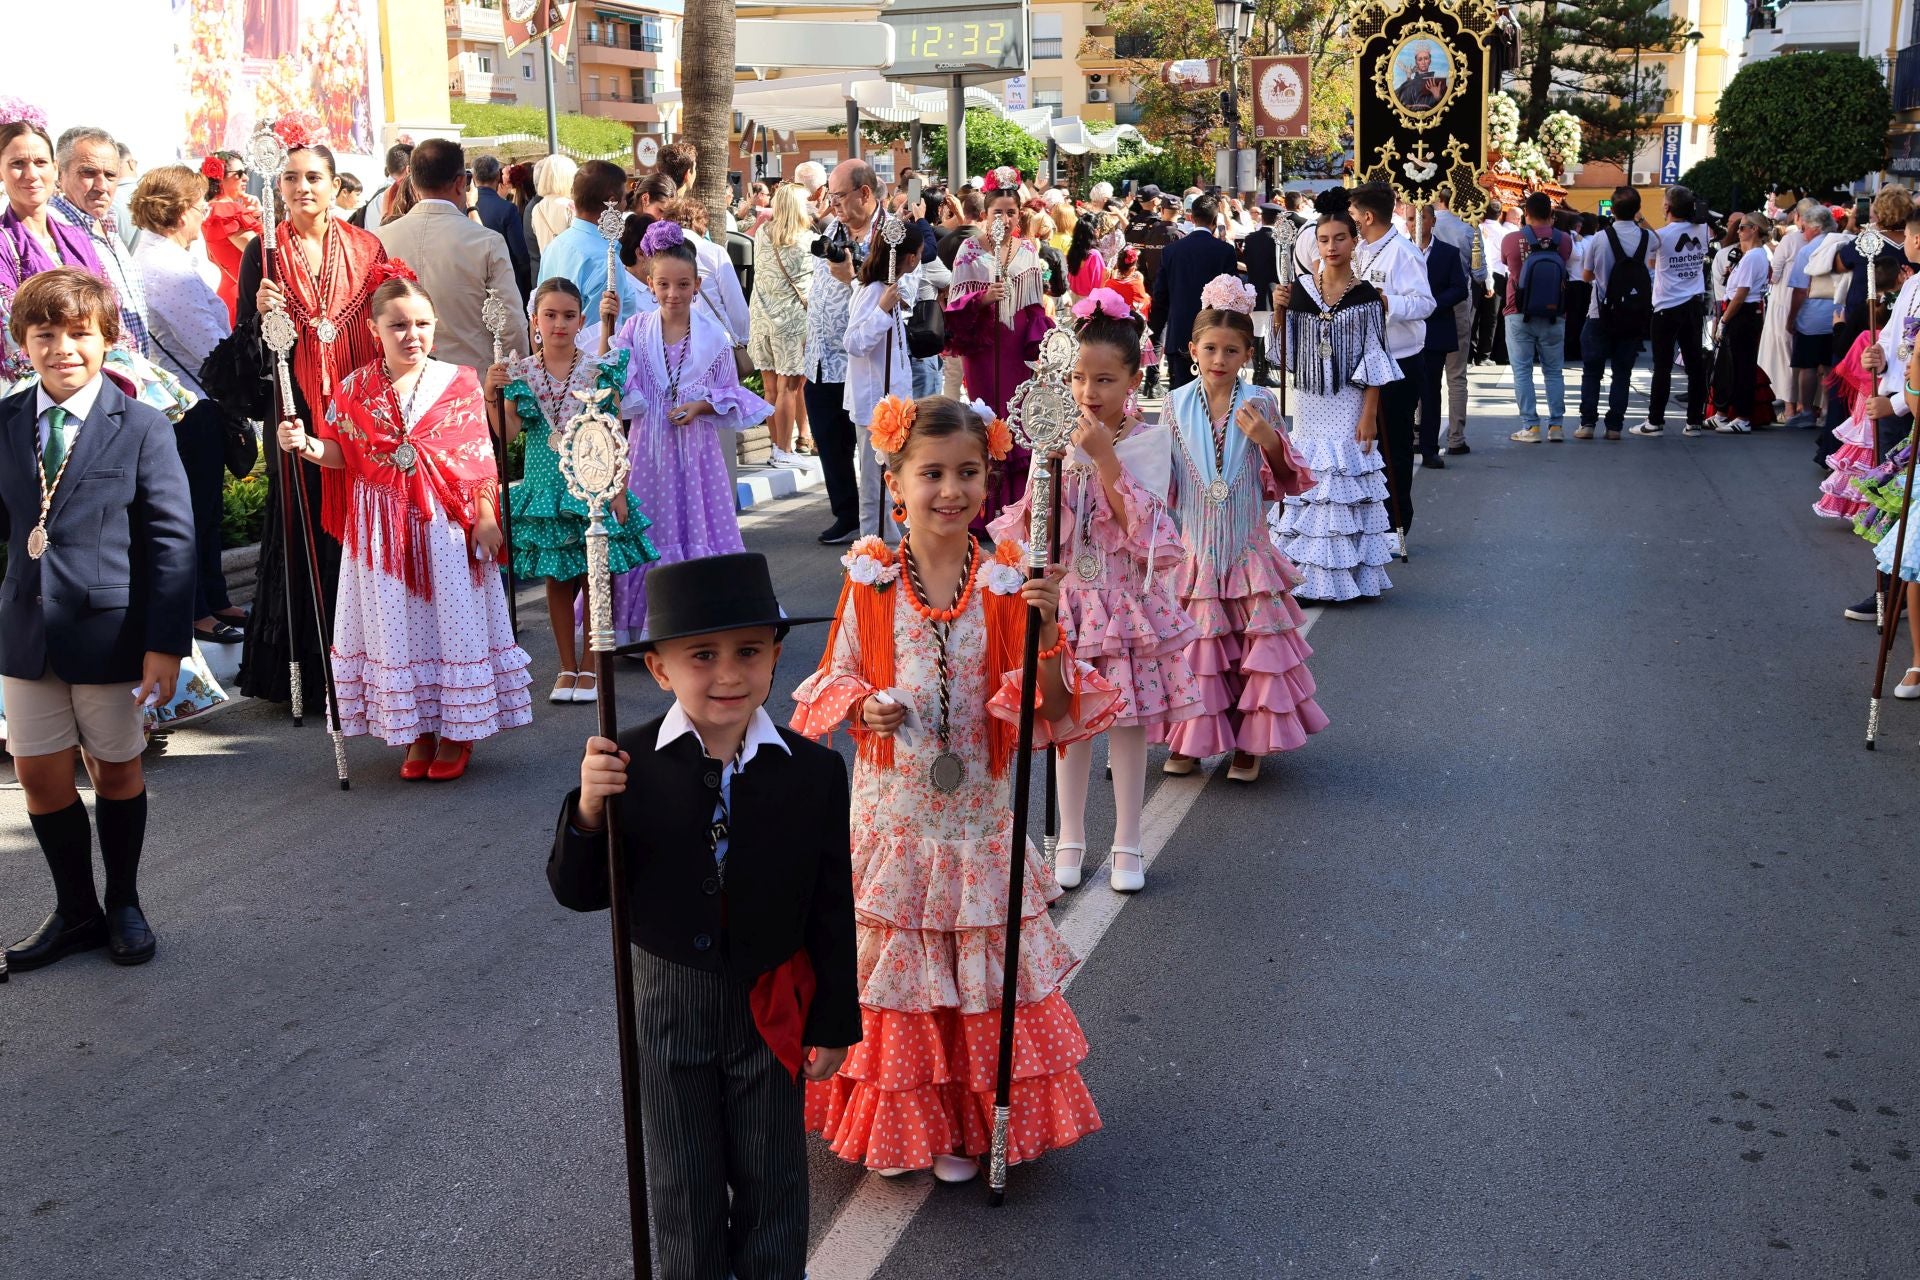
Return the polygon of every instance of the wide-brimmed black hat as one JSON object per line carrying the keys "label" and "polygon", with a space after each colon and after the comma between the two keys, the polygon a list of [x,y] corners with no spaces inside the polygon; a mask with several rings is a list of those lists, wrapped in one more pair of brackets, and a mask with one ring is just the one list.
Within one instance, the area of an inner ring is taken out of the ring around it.
{"label": "wide-brimmed black hat", "polygon": [[616,652],[644,652],[663,640],[771,625],[782,635],[793,625],[830,622],[831,616],[789,616],[782,610],[775,595],[766,558],[762,554],[745,552],[687,560],[658,566],[644,576],[648,625],[639,639]]}

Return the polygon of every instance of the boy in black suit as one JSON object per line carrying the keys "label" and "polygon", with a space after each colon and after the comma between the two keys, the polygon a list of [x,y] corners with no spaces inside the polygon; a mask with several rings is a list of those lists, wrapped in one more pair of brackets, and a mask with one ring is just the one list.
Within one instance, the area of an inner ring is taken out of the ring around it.
{"label": "boy in black suit", "polygon": [[[0,589],[0,660],[11,752],[35,833],[54,879],[57,905],[38,930],[4,952],[0,972],[40,968],[76,951],[107,946],[115,963],[134,966],[153,958],[156,943],[140,906],[136,884],[148,810],[140,757],[145,745],[142,708],[171,700],[182,659],[190,652],[195,556],[190,500],[171,425],[160,412],[129,397],[101,373],[105,351],[119,336],[119,310],[110,287],[83,271],[61,267],[31,277],[15,296],[8,332],[39,373],[38,385],[0,401],[0,533],[9,539],[6,577]],[[105,911],[94,891],[90,819],[74,785],[73,750],[78,745],[92,779],[105,875]]]}
{"label": "boy in black suit", "polygon": [[846,767],[839,754],[776,726],[764,708],[787,627],[826,618],[786,618],[775,600],[764,556],[744,553],[660,565],[648,574],[648,630],[638,645],[655,680],[676,699],[668,714],[611,740],[589,739],[578,788],[564,804],[547,870],[559,903],[583,912],[611,905],[604,830],[607,804],[618,804],[627,869],[648,1183],[662,1280],[802,1280],[809,1208],[801,1079],[829,1080],[861,1034],[850,858],[850,802]]}

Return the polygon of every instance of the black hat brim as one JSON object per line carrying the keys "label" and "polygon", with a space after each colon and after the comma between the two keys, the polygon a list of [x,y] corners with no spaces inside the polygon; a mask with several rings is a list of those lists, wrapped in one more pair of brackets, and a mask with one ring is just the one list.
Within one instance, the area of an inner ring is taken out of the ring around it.
{"label": "black hat brim", "polygon": [[834,622],[833,616],[784,616],[761,620],[735,620],[707,627],[678,630],[661,635],[644,634],[636,640],[616,647],[613,652],[620,655],[646,653],[663,641],[709,635],[758,627],[774,627],[784,639],[785,632],[795,626]]}

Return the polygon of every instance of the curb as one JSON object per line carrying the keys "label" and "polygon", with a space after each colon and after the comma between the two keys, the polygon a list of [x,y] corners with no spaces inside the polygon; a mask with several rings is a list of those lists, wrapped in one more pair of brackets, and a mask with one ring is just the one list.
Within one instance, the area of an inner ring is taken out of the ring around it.
{"label": "curb", "polygon": [[823,483],[823,472],[817,460],[810,459],[801,467],[765,467],[743,468],[736,482],[736,501],[738,510],[743,512],[759,505],[820,487]]}

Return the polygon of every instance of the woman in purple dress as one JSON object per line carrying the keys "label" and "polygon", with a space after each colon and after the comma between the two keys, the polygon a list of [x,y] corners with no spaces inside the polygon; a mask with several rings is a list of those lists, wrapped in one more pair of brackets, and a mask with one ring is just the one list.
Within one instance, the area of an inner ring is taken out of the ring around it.
{"label": "woman in purple dress", "polygon": [[[628,425],[632,475],[629,486],[653,522],[649,535],[660,557],[614,579],[614,621],[622,644],[636,639],[646,624],[645,575],[653,565],[744,550],[724,450],[734,446],[722,433],[747,429],[771,417],[773,406],[739,385],[728,334],[714,318],[690,310],[699,290],[698,258],[679,225],[662,221],[649,226],[641,243],[659,310],[634,314],[602,348],[602,356],[614,349],[628,352],[628,371],[618,412]],[[612,331],[619,314],[618,296],[606,293],[601,306],[602,334]]]}
{"label": "woman in purple dress", "polygon": [[37,111],[20,103],[0,125],[0,186],[4,186],[5,208],[0,213],[0,388],[33,372],[30,364],[4,333],[17,289],[31,276],[61,266],[76,267],[97,278],[106,279],[86,232],[51,215],[50,203],[58,191],[53,144]]}
{"label": "woman in purple dress", "polygon": [[[1037,358],[1041,339],[1053,325],[1045,306],[1047,287],[1046,269],[1036,243],[1021,233],[1020,176],[1016,170],[1001,167],[986,179],[988,203],[986,230],[962,244],[953,264],[953,281],[946,306],[947,353],[962,358],[967,395],[987,404],[1000,418],[1005,418],[1012,393],[1031,375],[1030,363]],[[985,513],[974,525],[976,534],[983,534],[987,523],[1024,494],[1029,467],[1028,451],[1016,446],[999,468],[990,487]],[[997,220],[1005,226],[1006,236],[997,246],[990,232]]]}

